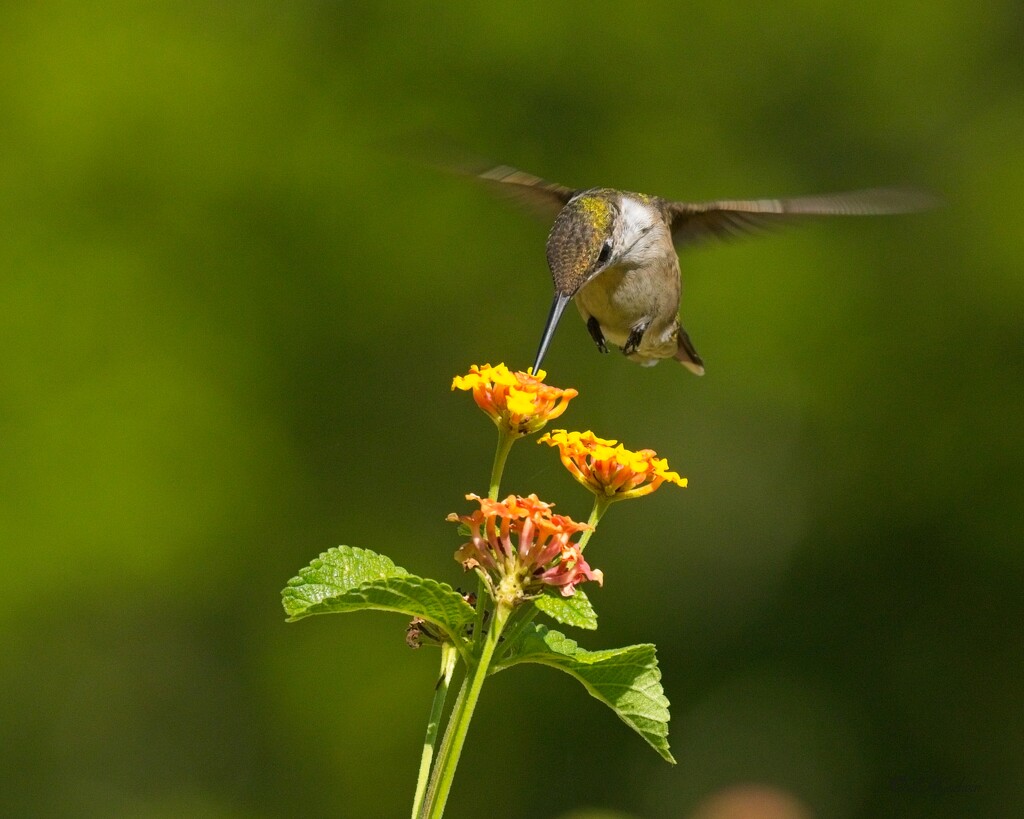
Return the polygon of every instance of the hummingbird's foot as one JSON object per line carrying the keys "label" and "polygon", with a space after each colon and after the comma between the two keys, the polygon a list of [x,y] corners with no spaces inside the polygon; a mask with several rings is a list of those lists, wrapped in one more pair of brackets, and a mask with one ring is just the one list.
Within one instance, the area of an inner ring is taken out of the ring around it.
{"label": "hummingbird's foot", "polygon": [[601,353],[607,353],[608,349],[604,335],[599,323],[595,317],[591,316],[587,322],[587,328]]}
{"label": "hummingbird's foot", "polygon": [[626,342],[621,349],[622,353],[627,356],[633,355],[638,350],[644,334],[648,328],[649,322],[632,328]]}

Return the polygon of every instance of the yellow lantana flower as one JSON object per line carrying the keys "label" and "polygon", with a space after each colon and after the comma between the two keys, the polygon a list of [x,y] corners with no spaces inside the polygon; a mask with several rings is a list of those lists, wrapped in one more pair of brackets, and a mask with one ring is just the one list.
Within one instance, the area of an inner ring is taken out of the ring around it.
{"label": "yellow lantana flower", "polygon": [[616,441],[600,438],[592,432],[571,432],[556,430],[541,437],[538,442],[558,447],[562,463],[577,480],[597,495],[611,501],[637,497],[651,493],[666,481],[681,487],[687,487],[687,480],[669,469],[667,460],[656,456],[656,452],[649,449],[634,451],[627,449]]}
{"label": "yellow lantana flower", "polygon": [[542,370],[537,373],[511,371],[503,364],[493,366],[486,364],[482,366],[472,365],[467,375],[454,377],[451,389],[470,390],[478,406],[493,419],[498,427],[518,436],[528,435],[539,431],[548,421],[558,417],[564,412],[570,400],[579,394],[575,389],[562,389],[543,384],[546,373]]}

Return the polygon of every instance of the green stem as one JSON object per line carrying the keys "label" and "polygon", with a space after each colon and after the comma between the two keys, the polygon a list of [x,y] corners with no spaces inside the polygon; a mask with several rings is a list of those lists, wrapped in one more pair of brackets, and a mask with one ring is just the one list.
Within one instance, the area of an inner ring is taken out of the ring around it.
{"label": "green stem", "polygon": [[470,687],[473,668],[468,668],[462,680],[457,697],[451,711],[429,780],[425,800],[421,805],[417,819],[423,819],[427,817],[433,803],[433,795],[439,775],[439,766],[437,760],[447,759],[452,741],[453,731],[452,727],[460,714],[464,711],[466,698]]}
{"label": "green stem", "polygon": [[432,704],[425,736],[412,812],[413,819],[415,819],[421,809],[431,768],[437,735],[444,704],[458,655],[456,648],[450,642],[441,644],[441,669]]}
{"label": "green stem", "polygon": [[[503,427],[498,427],[498,440],[490,478],[489,492],[488,496],[490,500],[497,500],[500,488],[500,484],[508,454],[518,436]],[[487,587],[481,576],[478,581],[475,625],[473,632],[473,641],[475,646],[479,646],[483,638],[484,631],[483,627],[487,603],[490,599]]]}
{"label": "green stem", "polygon": [[510,614],[510,610],[500,604],[495,610],[479,659],[474,667],[467,670],[467,677],[446,730],[440,753],[431,778],[425,802],[420,814],[421,819],[438,819],[442,817],[472,716],[502,632]]}
{"label": "green stem", "polygon": [[599,495],[595,494],[595,501],[588,522],[592,529],[584,532],[580,538],[579,545],[581,552],[584,550],[600,520],[613,502],[613,499],[603,495]]}
{"label": "green stem", "polygon": [[501,479],[508,454],[512,445],[518,437],[504,428],[499,427],[498,434],[498,442],[491,472],[489,493],[488,497],[492,500],[497,500]]}

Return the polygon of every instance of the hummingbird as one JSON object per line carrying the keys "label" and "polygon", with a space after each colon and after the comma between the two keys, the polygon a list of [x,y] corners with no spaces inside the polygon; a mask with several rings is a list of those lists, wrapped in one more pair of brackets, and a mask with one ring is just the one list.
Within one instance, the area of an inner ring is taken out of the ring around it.
{"label": "hummingbird", "polygon": [[593,340],[602,354],[608,352],[608,344],[616,345],[627,358],[643,366],[653,366],[663,359],[675,359],[695,375],[704,375],[704,363],[679,319],[681,280],[677,249],[709,238],[727,239],[805,217],[896,214],[923,210],[936,204],[930,195],[914,189],[883,188],[783,199],[763,199],[686,202],[606,187],[574,189],[507,166],[498,166],[477,175],[499,193],[554,219],[546,244],[546,255],[554,286],[554,295],[532,370],[538,372],[565,308],[573,299]]}

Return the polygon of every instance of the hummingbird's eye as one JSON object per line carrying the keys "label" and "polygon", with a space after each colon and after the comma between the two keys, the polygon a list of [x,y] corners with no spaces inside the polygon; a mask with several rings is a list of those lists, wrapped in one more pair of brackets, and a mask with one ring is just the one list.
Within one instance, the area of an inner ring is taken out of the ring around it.
{"label": "hummingbird's eye", "polygon": [[612,247],[610,242],[605,242],[600,251],[598,258],[598,263],[603,264],[607,262],[611,255]]}

